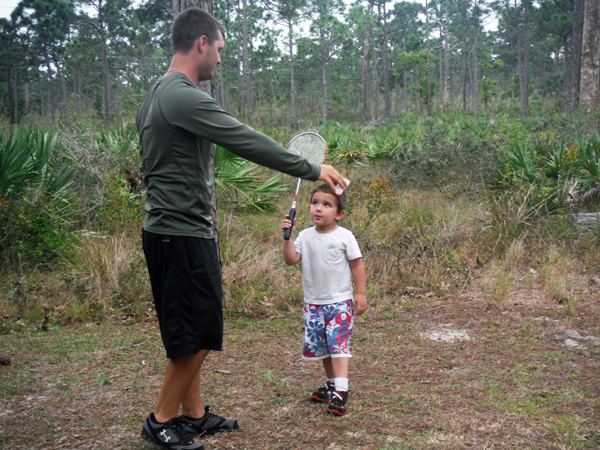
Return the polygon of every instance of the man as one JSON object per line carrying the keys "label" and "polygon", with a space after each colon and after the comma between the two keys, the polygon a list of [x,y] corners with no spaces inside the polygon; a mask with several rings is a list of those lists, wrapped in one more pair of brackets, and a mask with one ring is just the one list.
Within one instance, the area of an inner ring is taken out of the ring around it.
{"label": "man", "polygon": [[313,166],[301,157],[289,154],[275,141],[243,124],[224,111],[214,99],[195,87],[199,81],[212,79],[220,59],[220,51],[224,45],[224,30],[212,15],[193,7],[182,12],[173,23],[172,38],[174,55],[169,69],[150,90],[139,109],[136,121],[147,190],[146,210],[147,214],[143,229],[143,243],[160,329],[168,360],[163,384],[156,408],[145,421],[141,433],[145,439],[165,448],[177,450],[202,449],[202,445],[193,440],[194,436],[232,431],[238,428],[237,420],[223,418],[208,412],[202,401],[199,374],[202,363],[211,350],[220,351],[222,346],[223,324],[221,278],[217,251],[213,234],[211,203],[214,182],[209,166],[209,152],[212,141],[253,162],[295,176],[347,187],[343,177],[329,165]]}

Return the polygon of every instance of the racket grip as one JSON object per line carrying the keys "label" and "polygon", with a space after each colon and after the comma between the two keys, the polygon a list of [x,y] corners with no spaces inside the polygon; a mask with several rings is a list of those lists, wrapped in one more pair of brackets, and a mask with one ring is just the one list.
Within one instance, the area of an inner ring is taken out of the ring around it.
{"label": "racket grip", "polygon": [[289,217],[288,217],[292,224],[292,226],[284,231],[284,239],[289,241],[291,234],[294,224],[294,220],[296,211],[295,207],[291,207],[289,214]]}

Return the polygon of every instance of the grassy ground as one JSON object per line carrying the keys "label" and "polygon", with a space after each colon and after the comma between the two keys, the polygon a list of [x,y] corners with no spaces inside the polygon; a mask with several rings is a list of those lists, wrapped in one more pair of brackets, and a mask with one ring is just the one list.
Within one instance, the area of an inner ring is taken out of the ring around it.
{"label": "grassy ground", "polygon": [[[262,317],[247,318],[230,314],[226,324],[225,351],[211,355],[203,371],[205,401],[218,413],[239,418],[240,432],[202,440],[207,449],[462,449],[569,449],[600,448],[600,355],[599,334],[600,305],[596,286],[583,286],[583,299],[573,311],[546,296],[536,274],[528,270],[518,274],[509,297],[499,307],[482,288],[488,268],[476,269],[472,282],[464,291],[442,296],[418,288],[397,293],[397,301],[372,302],[372,308],[357,321],[351,366],[349,415],[339,418],[326,416],[323,406],[309,403],[307,394],[324,380],[319,364],[302,362],[300,310],[265,312]],[[151,449],[139,436],[141,423],[153,406],[160,386],[165,360],[155,319],[148,314],[144,320],[128,318],[62,327],[58,322],[45,331],[31,323],[0,336],[1,353],[11,355],[12,364],[0,367],[0,449]],[[444,340],[447,335],[460,338],[452,342]]]}
{"label": "grassy ground", "polygon": [[[221,214],[220,237],[227,319],[224,351],[210,356],[203,370],[205,401],[218,414],[239,418],[240,432],[203,439],[206,449],[573,449],[600,448],[600,262],[597,241],[584,239],[567,226],[565,218],[523,218],[518,204],[509,201],[491,208],[482,201],[463,201],[443,193],[404,190],[386,183],[389,167],[354,168],[345,167],[345,175],[352,179],[349,213],[342,224],[357,234],[367,266],[369,311],[356,320],[351,366],[349,414],[341,418],[327,416],[323,406],[309,403],[308,395],[325,381],[321,366],[301,360],[301,269],[286,267],[281,258],[281,222],[289,206],[289,195],[282,197],[279,211],[269,215]],[[166,360],[150,302],[150,292],[140,247],[138,226],[130,233],[82,239],[80,251],[59,272],[47,274],[8,274],[0,292],[0,355],[10,355],[11,365],[0,365],[0,449],[153,449],[139,435],[143,420],[156,403]],[[304,182],[299,205],[301,228],[307,225],[305,211],[310,184]]]}

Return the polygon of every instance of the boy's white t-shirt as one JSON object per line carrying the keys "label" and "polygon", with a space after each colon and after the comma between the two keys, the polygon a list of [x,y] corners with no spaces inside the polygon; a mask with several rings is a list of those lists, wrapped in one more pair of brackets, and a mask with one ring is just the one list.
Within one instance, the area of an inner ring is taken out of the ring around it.
{"label": "boy's white t-shirt", "polygon": [[348,261],[362,257],[361,251],[355,238],[350,231],[342,227],[338,226],[334,231],[326,234],[318,233],[314,226],[300,232],[294,243],[296,252],[302,255],[302,273],[304,296],[305,303],[322,305],[335,303],[353,298],[353,291],[350,267]]}

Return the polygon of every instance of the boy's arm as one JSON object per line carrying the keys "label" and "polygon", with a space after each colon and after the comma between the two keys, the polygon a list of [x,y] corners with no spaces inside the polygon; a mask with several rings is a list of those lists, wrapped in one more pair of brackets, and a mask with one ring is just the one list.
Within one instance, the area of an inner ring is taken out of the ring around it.
{"label": "boy's arm", "polygon": [[[301,259],[301,254],[297,253],[294,244],[294,238],[295,226],[298,219],[294,219],[294,223],[292,231],[289,240],[284,239],[283,244],[283,254],[284,260],[287,265],[294,265],[298,263]],[[284,220],[283,227],[284,231],[293,225],[286,214],[286,219]]]}
{"label": "boy's arm", "polygon": [[362,258],[357,258],[349,261],[349,263],[354,283],[356,289],[354,297],[356,315],[361,315],[367,310],[366,291],[366,274]]}

